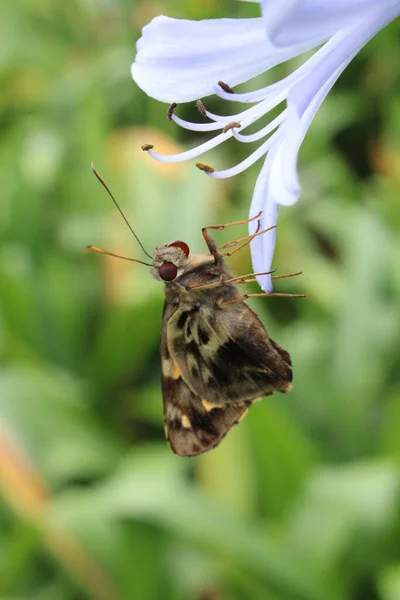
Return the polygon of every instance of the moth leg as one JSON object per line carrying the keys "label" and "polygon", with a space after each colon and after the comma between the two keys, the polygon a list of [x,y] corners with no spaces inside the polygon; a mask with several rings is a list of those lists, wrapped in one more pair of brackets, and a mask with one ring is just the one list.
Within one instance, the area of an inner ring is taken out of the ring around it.
{"label": "moth leg", "polygon": [[201,290],[206,289],[217,287],[225,284],[225,283],[231,281],[229,280],[224,280],[222,275],[221,275],[218,281],[213,282],[208,284],[207,280],[200,280],[186,286],[186,290],[199,289]]}
{"label": "moth leg", "polygon": [[245,240],[242,244],[233,250],[229,252],[222,252],[223,255],[229,257],[231,256],[249,244],[254,238],[267,232],[275,228],[275,225],[265,229],[259,232],[260,226],[260,222],[259,220],[257,229],[255,233],[238,240],[235,240],[224,245],[218,248],[218,252],[222,248],[232,246],[237,244]]}
{"label": "moth leg", "polygon": [[[238,276],[224,281],[224,283],[249,283],[257,281],[256,276],[268,275],[274,273],[275,269],[269,271],[265,272],[260,272],[247,274],[242,276]],[[302,271],[298,272],[288,274],[274,275],[270,278],[272,279],[288,278],[301,275]]]}
{"label": "moth leg", "polygon": [[[201,280],[188,285],[186,288],[188,290],[193,289],[200,290],[209,289],[232,283],[241,284],[245,284],[250,283],[257,282],[256,276],[267,275],[271,274],[275,272],[275,270],[271,270],[266,272],[260,272],[247,274],[242,276],[238,276],[228,279],[223,280],[222,275],[218,281],[210,283],[205,282],[205,280]],[[277,275],[271,277],[271,279],[276,279],[292,277],[298,276],[302,274],[302,271],[294,273]]]}
{"label": "moth leg", "polygon": [[274,292],[270,293],[265,292],[261,293],[256,293],[248,294],[246,293],[242,295],[233,298],[229,300],[224,301],[222,297],[217,299],[216,304],[219,307],[221,307],[237,303],[237,302],[241,302],[249,298],[254,297],[272,296],[298,298],[307,297],[307,294],[300,294],[278,293]]}
{"label": "moth leg", "polygon": [[276,279],[293,277],[297,276],[302,275],[302,271],[301,271],[299,272],[298,272],[287,274],[276,275],[271,277],[271,279]]}
{"label": "moth leg", "polygon": [[213,282],[209,283],[205,283],[204,280],[190,284],[186,287],[187,290],[192,289],[201,290],[208,289],[231,283],[238,283],[236,284],[255,282],[258,280],[254,279],[249,279],[247,278],[262,275],[267,275],[275,272],[275,270],[273,270],[266,272],[252,273],[247,275],[241,276],[237,276],[229,279],[225,279],[221,276],[218,281]]}
{"label": "moth leg", "polygon": [[255,234],[258,234],[261,224],[260,220],[258,220],[257,224],[257,228],[255,233],[236,240],[233,240],[225,243],[218,247],[218,251],[222,250],[222,249],[234,246],[242,242],[253,238]]}
{"label": "moth leg", "polygon": [[210,225],[202,228],[202,234],[204,238],[208,248],[210,252],[215,258],[217,261],[218,251],[217,246],[213,240],[209,236],[207,231],[208,229],[219,230],[223,230],[228,227],[244,224],[248,223],[254,220],[259,218],[263,211],[260,211],[257,215],[253,217],[246,220],[239,221],[226,224],[222,224]]}
{"label": "moth leg", "polygon": [[[239,276],[234,277],[226,281],[226,283],[243,283],[248,282],[248,277],[249,278],[253,278],[257,276],[266,275],[267,275],[271,274],[275,272],[275,269],[265,272],[250,273],[245,275]],[[249,280],[249,281],[253,281],[254,279]]]}

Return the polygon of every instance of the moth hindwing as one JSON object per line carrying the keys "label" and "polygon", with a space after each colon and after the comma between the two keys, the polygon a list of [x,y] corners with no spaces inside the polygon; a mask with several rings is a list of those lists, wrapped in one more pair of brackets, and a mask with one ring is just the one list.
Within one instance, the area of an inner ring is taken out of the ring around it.
{"label": "moth hindwing", "polygon": [[[178,241],[156,247],[153,259],[152,276],[165,282],[165,301],[162,321],[161,344],[162,387],[166,436],[173,452],[182,456],[194,456],[214,448],[236,423],[244,418],[251,404],[277,391],[286,392],[291,389],[292,373],[290,355],[269,337],[258,316],[244,301],[250,296],[271,294],[241,294],[237,284],[254,281],[254,274],[233,278],[224,261],[224,256],[232,254],[245,245],[256,235],[264,233],[257,230],[256,234],[224,245],[218,248],[208,233],[208,228],[221,229],[232,224],[206,227],[202,230],[209,252],[202,254],[191,254],[186,243]],[[232,252],[222,252],[226,248],[236,246]]]}

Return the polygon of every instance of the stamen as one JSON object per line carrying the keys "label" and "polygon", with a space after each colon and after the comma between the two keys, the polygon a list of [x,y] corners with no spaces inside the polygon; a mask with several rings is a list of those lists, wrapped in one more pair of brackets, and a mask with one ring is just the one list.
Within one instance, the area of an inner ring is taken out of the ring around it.
{"label": "stamen", "polygon": [[173,114],[176,107],[177,107],[177,103],[173,102],[169,107],[167,111],[167,117],[168,121],[171,121],[172,119]]}
{"label": "stamen", "polygon": [[225,116],[223,115],[218,115],[206,109],[206,116],[214,121],[225,123],[229,123],[233,121],[241,121],[245,117],[259,112],[257,111],[259,104],[234,115]]}
{"label": "stamen", "polygon": [[206,117],[206,109],[204,104],[201,99],[196,101],[196,106],[200,113],[201,113],[203,117]]}
{"label": "stamen", "polygon": [[247,116],[241,120],[242,129],[253,123],[261,117],[263,116],[283,102],[286,98],[285,92],[280,94],[281,95],[277,95],[272,98],[268,98],[262,101],[254,107],[247,112]]}
{"label": "stamen", "polygon": [[210,140],[190,150],[175,154],[169,155],[162,155],[152,151],[146,147],[150,145],[145,145],[145,149],[151,157],[161,162],[173,163],[185,161],[196,157],[219,145],[232,136],[232,130],[230,130],[225,133],[221,133]]}
{"label": "stamen", "polygon": [[[151,157],[161,162],[170,163],[182,162],[199,156],[216,147],[231,137],[235,137],[238,141],[249,142],[261,139],[278,127],[280,128],[254,152],[243,161],[234,167],[219,172],[205,163],[198,163],[197,167],[212,177],[220,179],[232,176],[243,171],[268,152],[277,139],[277,135],[282,127],[280,127],[287,117],[287,110],[284,111],[259,131],[253,134],[245,135],[240,134],[235,130],[239,128],[244,129],[259,119],[286,99],[287,93],[286,88],[281,93],[263,100],[256,105],[243,111],[237,115],[225,116],[216,115],[208,111],[201,100],[196,101],[196,105],[201,114],[212,119],[214,123],[193,123],[177,117],[174,113],[176,103],[171,104],[167,113],[167,117],[186,129],[197,131],[216,131],[222,128],[222,132],[206,142],[192,149],[171,155],[163,155],[153,151],[153,145],[145,143],[142,147]],[[218,82],[222,89],[232,89],[223,82]]]}
{"label": "stamen", "polygon": [[206,110],[207,117],[213,120],[228,123],[235,121],[241,122],[242,129],[251,124],[284,101],[287,97],[285,90],[278,95],[276,95],[271,98],[269,97],[252,107],[245,110],[235,115],[225,116],[218,115]]}
{"label": "stamen", "polygon": [[255,163],[259,159],[266,154],[271,147],[282,137],[283,133],[284,132],[279,129],[262,144],[259,148],[240,163],[235,166],[225,170],[221,171],[216,171],[212,173],[207,173],[210,177],[218,179],[224,179],[238,174],[242,172]]}
{"label": "stamen", "polygon": [[193,123],[189,121],[182,119],[176,115],[172,113],[171,119],[178,125],[187,130],[203,132],[220,130],[223,129],[223,124],[217,122],[205,123]]}
{"label": "stamen", "polygon": [[234,130],[233,133],[234,138],[241,142],[246,143],[257,141],[261,139],[270,133],[282,123],[286,118],[288,112],[286,108],[282,113],[260,130],[252,134],[243,134],[239,133]]}
{"label": "stamen", "polygon": [[[247,127],[269,111],[281,103],[284,98],[282,94],[272,99],[268,99],[261,102],[257,105],[237,115],[241,120],[232,120],[232,117],[219,117],[215,115],[219,122],[228,122],[229,127],[224,128],[223,132],[204,143],[190,150],[175,154],[169,155],[162,155],[152,151],[153,145],[147,144],[143,145],[142,149],[147,152],[153,158],[161,162],[172,163],[180,162],[197,157],[222,143],[233,136],[239,135],[235,131],[236,123],[240,123],[241,129]],[[268,151],[275,139],[275,134],[244,161],[232,169],[217,172],[206,170],[207,174],[216,178],[225,178],[235,174],[241,172],[251,165]],[[264,129],[263,135],[266,135],[265,130],[273,130],[276,126],[276,119]],[[196,128],[196,124],[189,124],[190,127]],[[208,110],[206,112],[207,115],[212,117]],[[172,119],[179,119],[172,114]],[[202,124],[209,126],[215,124]]]}
{"label": "stamen", "polygon": [[220,80],[219,82],[218,80],[218,84],[222,90],[226,93],[230,94],[234,94],[235,93],[233,89],[226,83]]}
{"label": "stamen", "polygon": [[283,79],[273,84],[270,84],[260,89],[249,92],[229,93],[221,89],[219,85],[214,85],[215,94],[221,98],[230,101],[235,101],[243,103],[252,103],[259,102],[267,98],[271,95],[278,93],[283,89],[289,90],[289,87],[299,79],[300,79],[298,72],[296,71]]}
{"label": "stamen", "polygon": [[223,132],[225,133],[230,130],[232,129],[239,128],[241,127],[241,123],[236,121],[232,121],[234,122],[229,123],[223,128]]}
{"label": "stamen", "polygon": [[196,162],[196,167],[201,170],[205,172],[210,174],[214,172],[215,170],[212,166],[205,163],[200,162]]}

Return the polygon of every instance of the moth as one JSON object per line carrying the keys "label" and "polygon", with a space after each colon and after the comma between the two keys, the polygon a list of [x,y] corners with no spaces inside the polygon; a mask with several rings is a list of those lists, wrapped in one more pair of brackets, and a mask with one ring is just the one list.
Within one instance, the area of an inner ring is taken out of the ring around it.
{"label": "moth", "polygon": [[[106,189],[143,250],[152,260],[151,264],[120,256],[89,245],[88,250],[150,265],[152,277],[165,283],[165,301],[162,319],[160,351],[161,355],[161,382],[164,410],[165,433],[172,451],[181,456],[196,456],[217,446],[227,433],[244,418],[253,403],[276,392],[286,393],[291,389],[292,369],[289,353],[271,339],[258,316],[246,303],[246,299],[253,296],[280,296],[303,297],[304,294],[263,293],[251,294],[240,292],[239,285],[256,281],[254,273],[239,277],[233,277],[225,262],[225,257],[230,256],[248,244],[257,235],[265,234],[268,230],[260,231],[260,221],[255,233],[218,247],[210,235],[209,230],[220,230],[250,221],[203,227],[202,232],[208,252],[192,254],[184,241],[173,241],[156,247],[153,257],[148,254],[126,219],[107,186],[92,165],[93,172]],[[292,277],[301,273],[272,276],[276,278]]]}

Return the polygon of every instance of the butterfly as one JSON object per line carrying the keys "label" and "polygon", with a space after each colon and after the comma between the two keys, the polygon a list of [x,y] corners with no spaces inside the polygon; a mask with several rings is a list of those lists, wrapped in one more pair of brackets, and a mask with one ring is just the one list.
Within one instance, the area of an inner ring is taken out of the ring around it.
{"label": "butterfly", "polygon": [[[144,252],[152,259],[151,263],[129,259],[150,266],[152,277],[165,283],[165,300],[162,319],[160,352],[161,356],[161,382],[164,410],[165,433],[172,451],[181,456],[196,456],[217,446],[227,433],[244,418],[253,403],[276,392],[286,393],[291,389],[292,369],[289,353],[271,339],[258,316],[246,303],[246,299],[253,296],[279,296],[304,297],[305,294],[262,293],[254,294],[241,293],[238,285],[256,281],[254,273],[239,277],[232,276],[225,262],[225,257],[230,256],[248,244],[255,236],[265,234],[268,230],[260,231],[260,215],[241,222],[203,227],[202,232],[208,251],[204,253],[191,253],[187,244],[178,240],[157,246],[153,256],[148,254],[132,229],[105,183],[92,165],[93,172],[107,190]],[[217,246],[209,232],[248,222],[258,218],[258,226],[255,234]],[[87,250],[118,257],[120,256],[89,245]],[[301,273],[283,274],[272,278],[292,277]]]}

